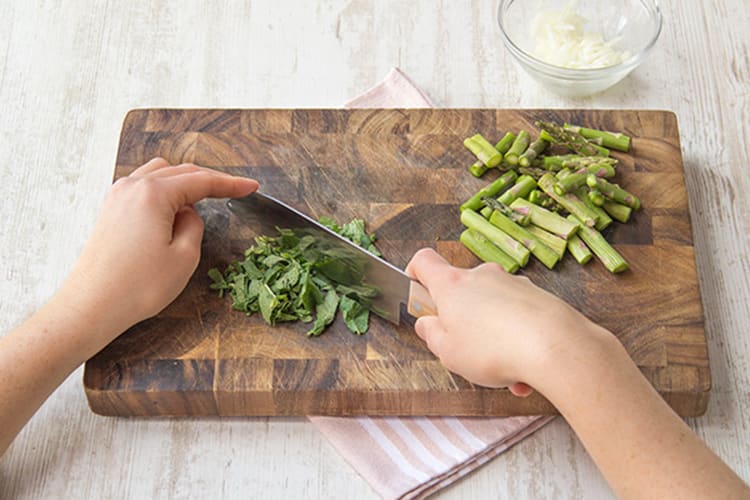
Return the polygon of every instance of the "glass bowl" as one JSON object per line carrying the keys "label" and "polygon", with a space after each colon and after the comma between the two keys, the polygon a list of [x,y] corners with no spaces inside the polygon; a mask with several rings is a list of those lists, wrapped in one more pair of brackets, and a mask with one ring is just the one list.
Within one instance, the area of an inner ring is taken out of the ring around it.
{"label": "glass bowl", "polygon": [[[656,0],[501,0],[498,10],[498,20],[504,44],[525,71],[546,88],[558,94],[569,96],[583,96],[603,91],[620,81],[643,61],[659,37],[663,22],[661,12]],[[533,24],[539,14],[550,16],[550,10],[559,11],[565,8],[570,9],[585,20],[584,28],[586,32],[602,37],[604,42],[608,43],[623,57],[617,64],[601,67],[581,69],[564,67],[544,61],[534,55],[538,39],[533,36]]]}

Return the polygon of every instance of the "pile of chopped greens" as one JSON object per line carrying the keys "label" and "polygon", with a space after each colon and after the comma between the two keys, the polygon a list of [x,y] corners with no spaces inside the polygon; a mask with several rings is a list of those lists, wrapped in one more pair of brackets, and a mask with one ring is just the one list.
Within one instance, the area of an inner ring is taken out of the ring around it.
{"label": "pile of chopped greens", "polygon": [[[255,244],[246,250],[244,260],[231,262],[223,273],[217,268],[209,270],[208,275],[213,281],[209,288],[219,291],[220,298],[227,292],[231,295],[233,308],[251,315],[258,312],[267,323],[273,325],[278,322],[299,321],[313,324],[307,335],[318,336],[334,321],[337,310],[341,310],[343,320],[350,331],[356,334],[365,334],[369,323],[369,306],[379,290],[362,283],[366,264],[360,255],[328,244],[312,235],[288,229],[278,229],[278,236],[258,236]],[[332,218],[324,217],[319,220],[323,225],[376,255],[381,255],[374,245],[375,237],[366,233],[364,221],[358,218],[340,227]]]}

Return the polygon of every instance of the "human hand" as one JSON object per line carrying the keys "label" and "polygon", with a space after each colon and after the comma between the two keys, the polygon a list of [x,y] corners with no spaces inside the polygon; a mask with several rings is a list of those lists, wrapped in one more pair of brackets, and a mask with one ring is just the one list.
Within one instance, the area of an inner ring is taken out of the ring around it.
{"label": "human hand", "polygon": [[427,288],[438,310],[438,316],[425,316],[418,319],[415,326],[416,332],[447,368],[474,383],[490,387],[508,387],[515,395],[527,396],[531,391],[524,383],[537,387],[549,370],[545,370],[546,361],[575,345],[605,331],[560,299],[536,286],[527,278],[508,274],[497,264],[483,264],[472,269],[464,269],[453,267],[432,249],[423,249],[416,253],[407,267],[407,273]]}
{"label": "human hand", "polygon": [[155,315],[175,299],[184,288],[199,262],[203,223],[193,204],[207,197],[237,197],[246,195],[256,190],[259,184],[251,179],[236,177],[188,164],[170,166],[165,159],[155,158],[133,172],[130,176],[119,179],[111,188],[92,233],[73,271],[61,291],[67,301],[87,314],[107,314],[115,335],[139,321]]}

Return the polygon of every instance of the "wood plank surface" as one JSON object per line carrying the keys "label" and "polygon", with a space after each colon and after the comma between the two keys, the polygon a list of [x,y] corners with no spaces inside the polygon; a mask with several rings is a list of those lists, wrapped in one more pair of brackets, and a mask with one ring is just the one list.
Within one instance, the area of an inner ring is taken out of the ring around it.
{"label": "wood plank surface", "polygon": [[[711,398],[705,416],[686,419],[691,428],[746,481],[750,481],[748,414],[750,410],[750,300],[750,205],[748,176],[750,96],[750,13],[745,0],[703,2],[659,1],[666,22],[660,38],[646,61],[618,86],[598,95],[574,99],[553,95],[522,72],[499,40],[495,2],[417,0],[410,2],[343,0],[249,0],[241,2],[121,2],[5,0],[0,25],[0,152],[0,211],[3,215],[0,244],[0,331],[5,334],[43,304],[64,280],[89,234],[111,181],[123,116],[134,107],[268,108],[337,107],[379,81],[397,65],[440,107],[649,108],[674,110],[678,117],[712,378]],[[372,489],[304,418],[224,418],[130,419],[98,417],[88,409],[79,369],[48,400],[0,460],[0,498],[26,499],[115,498],[131,499],[220,498],[377,498]],[[607,484],[563,418],[557,420],[435,497],[446,499],[507,498],[614,498]]]}
{"label": "wood plank surface", "polygon": [[[330,215],[342,222],[361,216],[376,234],[386,259],[403,269],[417,248],[431,245],[456,266],[474,266],[478,260],[456,240],[463,228],[458,220],[458,205],[498,175],[495,171],[477,180],[466,171],[473,159],[461,140],[478,132],[495,141],[509,130],[534,130],[535,119],[568,122],[631,134],[633,143],[630,154],[612,153],[621,159],[616,180],[640,197],[644,206],[627,225],[615,224],[604,233],[632,266],[629,272],[614,276],[596,261],[581,267],[569,256],[552,271],[535,261],[521,272],[544,288],[564,298],[596,322],[616,333],[638,365],[678,414],[699,415],[705,411],[711,384],[676,115],[663,111],[575,110],[402,109],[394,110],[210,110],[148,109],[130,111],[123,125],[114,178],[119,178],[155,155],[174,163],[191,162],[259,180],[263,190],[316,217]],[[351,335],[340,318],[321,337],[309,338],[304,333],[310,326],[300,323],[267,326],[258,315],[248,318],[208,289],[207,269],[225,266],[254,242],[255,230],[230,213],[221,199],[198,205],[206,224],[200,267],[181,296],[158,316],[132,328],[86,364],[84,383],[92,411],[107,415],[139,416],[156,415],[464,415],[477,416],[551,413],[555,410],[540,394],[518,399],[507,391],[477,387],[446,370],[415,335],[409,319],[397,326],[375,317],[365,336]]]}

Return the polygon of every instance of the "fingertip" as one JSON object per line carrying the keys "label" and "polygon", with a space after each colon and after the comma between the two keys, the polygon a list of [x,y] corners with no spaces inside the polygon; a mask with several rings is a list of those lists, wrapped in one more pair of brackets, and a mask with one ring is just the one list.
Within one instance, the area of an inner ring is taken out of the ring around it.
{"label": "fingertip", "polygon": [[259,186],[259,182],[251,178],[241,177],[235,177],[235,185],[236,193],[231,196],[234,197],[240,197],[248,195],[258,190]]}
{"label": "fingertip", "polygon": [[427,316],[417,318],[415,322],[415,333],[423,340],[425,340],[426,330],[427,327],[425,323],[429,321]]}
{"label": "fingertip", "polygon": [[518,397],[526,398],[531,395],[535,391],[531,387],[524,383],[519,382],[511,385],[508,388],[512,394]]}

